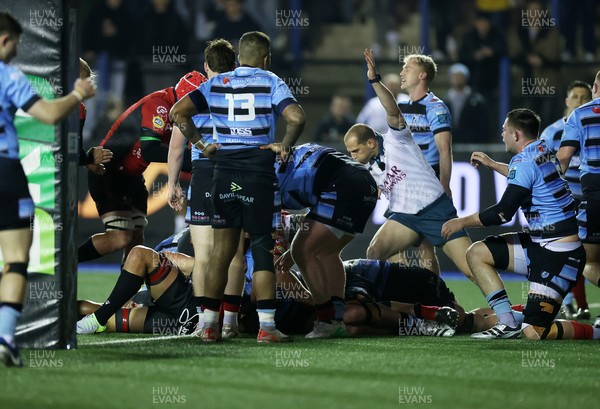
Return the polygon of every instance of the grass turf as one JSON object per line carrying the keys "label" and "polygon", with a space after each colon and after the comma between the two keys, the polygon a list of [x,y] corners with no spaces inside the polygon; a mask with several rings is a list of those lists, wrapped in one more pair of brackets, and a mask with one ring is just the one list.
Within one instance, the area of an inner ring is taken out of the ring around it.
{"label": "grass turf", "polygon": [[[2,408],[157,408],[161,407],[248,408],[406,408],[417,407],[440,408],[508,408],[574,407],[579,409],[597,407],[596,394],[600,387],[598,345],[597,341],[565,341],[536,343],[525,340],[474,340],[466,336],[449,338],[409,337],[307,341],[298,336],[292,344],[258,345],[252,337],[207,346],[189,338],[168,339],[144,335],[101,334],[79,337],[79,348],[72,351],[21,351],[26,367],[19,370],[0,369]],[[104,274],[81,274],[79,280],[79,297],[104,301],[117,276]],[[449,286],[466,309],[485,305],[485,301],[474,285],[466,281],[448,281]],[[525,288],[521,282],[507,282],[507,289],[513,303],[523,302]],[[591,304],[600,302],[600,291],[588,285],[588,297]],[[600,313],[600,308],[593,308],[593,315]]]}

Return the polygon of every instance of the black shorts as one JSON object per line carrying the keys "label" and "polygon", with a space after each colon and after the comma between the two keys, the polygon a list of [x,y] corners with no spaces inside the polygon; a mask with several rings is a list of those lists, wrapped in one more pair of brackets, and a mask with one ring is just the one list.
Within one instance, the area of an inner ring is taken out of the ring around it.
{"label": "black shorts", "polygon": [[[214,173],[212,191],[213,206],[214,210],[212,228],[242,228],[247,233],[257,235],[271,234],[274,210],[274,195],[277,184],[274,168],[274,152],[254,149],[244,149],[239,152],[238,162],[235,162],[236,158],[235,152],[217,151],[216,164]],[[248,169],[242,169],[245,163],[248,164]]]}
{"label": "black shorts", "polygon": [[145,182],[142,175],[131,175],[123,172],[107,170],[104,175],[97,175],[88,171],[88,179],[90,195],[95,202],[99,215],[101,216],[109,212],[118,211],[132,211],[134,208],[147,215],[147,208],[148,192],[145,186]]}
{"label": "black shorts", "polygon": [[185,221],[192,225],[211,225],[212,221],[212,198],[211,193],[213,180],[214,166],[214,162],[210,160],[197,160],[192,162],[192,174],[188,197],[188,207]]}
{"label": "black shorts", "polygon": [[21,163],[18,159],[0,158],[0,230],[10,230],[31,227],[33,222],[35,206],[28,189],[28,183],[23,169]]}
{"label": "black shorts", "polygon": [[194,296],[192,284],[179,270],[178,275],[176,279],[162,295],[158,299],[153,300],[154,306],[150,307],[144,323],[144,333],[165,333],[165,330],[175,330],[184,327],[189,328],[194,326],[198,321],[198,316],[197,307],[200,307],[199,299]]}
{"label": "black shorts", "polygon": [[394,301],[408,303],[414,303],[418,302],[425,305],[440,306],[448,306],[453,307],[456,300],[454,295],[447,286],[443,279],[427,269],[410,267],[402,267],[395,263],[391,267],[385,283],[382,298],[383,301]]}
{"label": "black shorts", "polygon": [[597,210],[600,209],[600,200],[594,199],[583,199],[579,205],[577,217],[578,227],[578,234],[580,239],[583,243],[596,244],[600,244],[600,212]]}
{"label": "black shorts", "polygon": [[376,205],[377,199],[377,184],[367,169],[358,169],[354,166],[344,165],[337,175],[320,194],[317,204],[312,207],[307,217],[351,234],[363,232],[364,228]]}

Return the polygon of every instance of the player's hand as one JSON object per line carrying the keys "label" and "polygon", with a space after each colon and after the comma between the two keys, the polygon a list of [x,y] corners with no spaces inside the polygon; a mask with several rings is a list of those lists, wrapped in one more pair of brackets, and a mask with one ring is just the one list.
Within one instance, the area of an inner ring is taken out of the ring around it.
{"label": "player's hand", "polygon": [[442,227],[441,233],[443,238],[447,239],[453,235],[455,233],[463,229],[464,228],[462,220],[459,218],[455,218],[446,222]]}
{"label": "player's hand", "polygon": [[97,175],[101,175],[105,174],[106,170],[105,166],[102,164],[96,164],[92,163],[84,166],[91,172]]}
{"label": "player's hand", "polygon": [[94,85],[89,77],[88,78],[82,79],[78,78],[75,82],[74,87],[74,91],[78,92],[84,100],[90,98],[94,96],[96,92],[96,85]]}
{"label": "player's hand", "polygon": [[221,145],[216,143],[212,143],[208,145],[201,151],[203,155],[207,158],[211,159],[215,157],[216,152],[220,147]]}
{"label": "player's hand", "polygon": [[169,185],[168,190],[168,203],[170,207],[177,211],[181,211],[183,205],[184,199],[183,191],[179,183],[174,185]]}
{"label": "player's hand", "polygon": [[286,250],[274,263],[276,271],[280,273],[287,272],[289,271],[294,264],[294,261],[291,255],[291,254],[290,250]]}
{"label": "player's hand", "polygon": [[265,150],[270,150],[279,155],[280,155],[282,161],[286,161],[285,160],[291,151],[291,147],[283,145],[284,144],[278,143],[273,143],[269,144],[260,146],[260,149]]}
{"label": "player's hand", "polygon": [[364,55],[367,66],[368,71],[367,72],[367,76],[369,80],[375,79],[375,78],[377,74],[375,63],[375,59],[374,54],[372,49],[365,49],[364,51]]}
{"label": "player's hand", "polygon": [[473,152],[470,161],[473,166],[477,168],[480,165],[482,165],[489,168],[491,167],[494,161],[486,154],[482,152]]}
{"label": "player's hand", "polygon": [[89,149],[92,151],[93,163],[94,164],[98,165],[108,163],[112,159],[113,155],[112,151],[105,149],[101,146],[96,146]]}

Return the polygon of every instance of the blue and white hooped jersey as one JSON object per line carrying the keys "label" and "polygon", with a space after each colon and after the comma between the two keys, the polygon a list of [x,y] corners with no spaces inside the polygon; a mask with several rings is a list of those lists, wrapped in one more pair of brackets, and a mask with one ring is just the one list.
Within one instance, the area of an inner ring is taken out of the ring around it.
{"label": "blue and white hooped jersey", "polygon": [[[557,153],[561,144],[561,139],[564,132],[566,118],[561,118],[545,128],[541,134],[540,139],[544,140],[548,148]],[[568,169],[565,174],[565,178],[574,197],[580,199],[581,197],[581,188],[579,166],[580,166],[579,151],[578,149],[571,159]]]}
{"label": "blue and white hooped jersey", "polygon": [[580,159],[581,163],[579,169],[582,177],[588,174],[596,175],[600,175],[600,98],[597,98],[575,109],[571,114],[567,120],[561,142],[561,146],[570,146],[579,148],[580,152]]}
{"label": "blue and white hooped jersey", "polygon": [[284,163],[276,162],[275,169],[280,190],[280,195],[282,207],[286,209],[301,209],[315,205],[319,198],[314,191],[314,185],[320,159],[326,155],[338,153],[334,149],[311,143],[307,143],[293,148],[293,152],[288,157]]}
{"label": "blue and white hooped jersey", "polygon": [[[192,118],[193,122],[197,129],[200,134],[202,141],[206,143],[212,143],[215,141],[214,136],[214,129],[212,120],[209,112],[204,112],[196,115]],[[191,158],[192,161],[201,160],[210,160],[205,157],[195,145],[192,145]]]}
{"label": "blue and white hooped jersey", "polygon": [[253,67],[241,66],[232,71],[220,74],[201,84],[198,90],[192,91],[189,95],[199,112],[203,112],[208,104],[215,129],[216,141],[224,146],[220,149],[235,149],[255,147],[274,142],[276,116],[280,116],[285,108],[296,101],[288,87],[281,79],[272,72]]}
{"label": "blue and white hooped jersey", "polygon": [[529,144],[519,153],[512,158],[509,165],[508,183],[523,187],[531,192],[531,201],[520,205],[528,222],[530,234],[533,239],[539,238],[558,237],[576,233],[577,227],[575,216],[575,203],[566,181],[561,176],[560,165],[554,152],[548,149],[544,141],[538,140]]}
{"label": "blue and white hooped jersey", "polygon": [[14,122],[15,113],[19,107],[25,112],[36,102],[41,98],[39,96],[33,88],[25,75],[17,68],[0,61],[0,157],[15,159],[19,158],[18,138]]}
{"label": "blue and white hooped jersey", "polygon": [[425,158],[431,166],[435,166],[439,164],[440,156],[436,146],[434,136],[438,133],[452,130],[451,125],[452,120],[450,112],[448,108],[442,100],[435,96],[432,92],[428,92],[424,97],[416,101],[402,103],[398,104],[415,141],[421,149]]}

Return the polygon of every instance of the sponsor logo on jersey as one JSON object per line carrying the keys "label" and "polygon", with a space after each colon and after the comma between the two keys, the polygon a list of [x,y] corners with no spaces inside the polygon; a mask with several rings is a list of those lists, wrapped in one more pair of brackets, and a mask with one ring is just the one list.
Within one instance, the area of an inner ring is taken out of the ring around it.
{"label": "sponsor logo on jersey", "polygon": [[243,189],[242,188],[242,187],[235,183],[236,182],[231,182],[231,184],[230,188],[231,192],[235,192]]}
{"label": "sponsor logo on jersey", "polygon": [[157,113],[159,113],[161,115],[166,115],[168,111],[166,107],[164,106],[158,106],[157,109]]}
{"label": "sponsor logo on jersey", "polygon": [[252,129],[250,128],[236,128],[232,127],[231,129],[230,127],[230,133],[231,135],[248,136],[252,136]]}
{"label": "sponsor logo on jersey", "polygon": [[154,116],[153,119],[153,123],[154,127],[160,129],[164,128],[165,124],[164,120],[159,116]]}

